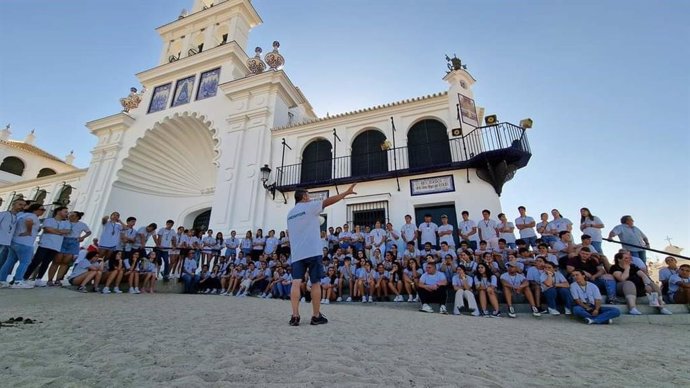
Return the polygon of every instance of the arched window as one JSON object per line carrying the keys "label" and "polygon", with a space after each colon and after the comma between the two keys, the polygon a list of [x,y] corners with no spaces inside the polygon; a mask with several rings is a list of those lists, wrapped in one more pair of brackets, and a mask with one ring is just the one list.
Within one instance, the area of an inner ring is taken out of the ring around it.
{"label": "arched window", "polygon": [[384,134],[376,130],[368,130],[359,134],[354,140],[352,144],[351,163],[351,177],[376,175],[388,172],[388,163],[386,151],[382,150],[381,146],[386,139]]}
{"label": "arched window", "polygon": [[203,212],[198,215],[194,220],[193,225],[193,229],[198,230],[204,231],[205,232],[208,228],[209,222],[210,224],[211,209],[208,210]]}
{"label": "arched window", "polygon": [[42,168],[39,172],[37,176],[37,178],[39,178],[43,177],[57,174],[58,173],[54,170],[50,168]]}
{"label": "arched window", "polygon": [[5,158],[0,166],[0,170],[19,176],[22,176],[25,168],[25,165],[23,161],[16,157],[10,156]]}
{"label": "arched window", "polygon": [[38,190],[34,198],[34,202],[36,203],[43,204],[47,195],[47,194],[46,190],[40,189],[42,190]]}
{"label": "arched window", "polygon": [[410,169],[415,169],[427,167],[436,167],[450,164],[452,161],[448,136],[445,125],[437,120],[427,119],[414,124],[410,129],[408,133],[408,145],[409,165]]}
{"label": "arched window", "polygon": [[300,183],[310,183],[330,180],[332,176],[332,146],[330,142],[324,139],[311,142],[304,150],[302,154],[301,173]]}
{"label": "arched window", "polygon": [[70,198],[73,190],[71,186],[67,185],[62,188],[62,189],[57,199],[55,200],[54,205],[61,206],[67,206],[70,204],[71,200]]}

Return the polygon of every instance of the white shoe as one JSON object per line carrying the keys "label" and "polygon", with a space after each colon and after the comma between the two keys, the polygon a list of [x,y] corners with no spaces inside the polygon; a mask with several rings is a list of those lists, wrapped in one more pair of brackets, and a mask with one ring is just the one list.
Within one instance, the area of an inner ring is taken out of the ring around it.
{"label": "white shoe", "polygon": [[346,302],[352,302],[352,298],[348,296],[346,300]]}
{"label": "white shoe", "polygon": [[433,313],[434,312],[432,308],[427,304],[423,304],[419,311],[421,311],[429,313]]}
{"label": "white shoe", "polygon": [[123,292],[118,288],[120,287],[114,287],[113,290],[113,292],[117,294],[121,294]]}
{"label": "white shoe", "polygon": [[548,308],[548,310],[549,314],[555,316],[560,315],[560,312],[557,310],[552,308]]}
{"label": "white shoe", "polygon": [[302,297],[300,300],[301,303],[306,303],[306,301],[305,297]]}
{"label": "white shoe", "polygon": [[130,287],[128,293],[131,294],[135,294],[137,293],[135,289]]}
{"label": "white shoe", "polygon": [[571,309],[566,307],[565,310],[565,315],[572,315],[572,313]]}
{"label": "white shoe", "polygon": [[34,284],[35,287],[45,287],[47,286],[47,282],[43,280],[36,280]]}
{"label": "white shoe", "polygon": [[328,299],[324,299],[322,303],[327,305],[330,304],[330,300]]}
{"label": "white shoe", "polygon": [[266,299],[272,299],[273,297],[273,295],[269,293],[268,295],[267,293]]}
{"label": "white shoe", "polygon": [[420,299],[418,293],[415,297],[414,301],[416,302],[420,302]]}
{"label": "white shoe", "polygon": [[34,288],[33,284],[27,283],[29,282],[17,281],[19,282],[15,282],[10,288],[15,289],[30,289]]}
{"label": "white shoe", "polygon": [[659,310],[661,314],[666,315],[672,315],[673,313],[665,307],[661,307]]}
{"label": "white shoe", "polygon": [[3,281],[1,282],[0,283],[0,289],[3,288],[8,288],[10,287],[9,282]]}
{"label": "white shoe", "polygon": [[634,307],[630,309],[629,312],[630,315],[642,315],[642,313],[635,307]]}
{"label": "white shoe", "polygon": [[656,307],[660,307],[659,299],[658,297],[658,293],[654,292],[650,294],[648,294],[649,302],[649,306]]}
{"label": "white shoe", "polygon": [[104,287],[102,291],[102,294],[110,294],[111,292],[109,288],[108,287]]}
{"label": "white shoe", "polygon": [[260,298],[266,298],[267,294],[266,296],[266,293],[262,293],[260,296]]}
{"label": "white shoe", "polygon": [[336,300],[336,302],[342,302],[342,297],[338,297]]}
{"label": "white shoe", "polygon": [[228,292],[224,291],[219,294],[222,296],[224,296],[228,294],[226,293]]}
{"label": "white shoe", "polygon": [[440,308],[440,309],[439,313],[442,314],[448,314],[447,310],[445,305],[441,305]]}
{"label": "white shoe", "polygon": [[481,315],[480,311],[478,310],[480,309],[478,309],[474,310],[471,314],[471,315],[476,317]]}
{"label": "white shoe", "polygon": [[369,296],[368,301],[368,303],[373,303],[373,297],[371,296]]}
{"label": "white shoe", "polygon": [[363,296],[361,302],[363,303],[367,303],[367,297],[365,296]]}
{"label": "white shoe", "polygon": [[406,302],[413,303],[414,301],[414,297],[413,299],[412,295],[409,295],[408,297],[408,301]]}
{"label": "white shoe", "polygon": [[135,292],[136,294],[140,294],[141,292],[139,288],[137,287],[135,287]]}

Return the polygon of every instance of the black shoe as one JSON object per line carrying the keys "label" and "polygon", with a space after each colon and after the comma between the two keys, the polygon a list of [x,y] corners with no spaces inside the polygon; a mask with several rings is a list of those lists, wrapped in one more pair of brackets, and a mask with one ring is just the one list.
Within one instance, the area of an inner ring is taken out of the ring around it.
{"label": "black shoe", "polygon": [[[300,322],[300,317],[298,316],[291,316],[289,323],[290,326],[299,326]],[[312,321],[313,323],[313,318]]]}
{"label": "black shoe", "polygon": [[318,317],[313,317],[312,316],[310,325],[316,325],[327,324],[328,322],[328,321],[325,316],[324,316],[321,314],[320,313]]}

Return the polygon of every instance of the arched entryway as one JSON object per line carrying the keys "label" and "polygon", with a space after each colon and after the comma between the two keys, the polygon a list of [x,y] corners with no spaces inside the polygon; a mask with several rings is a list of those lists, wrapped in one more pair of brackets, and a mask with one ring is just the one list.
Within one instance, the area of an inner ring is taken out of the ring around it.
{"label": "arched entryway", "polygon": [[311,183],[331,180],[332,174],[332,145],[328,140],[320,139],[311,142],[302,153],[301,174],[300,183]]}
{"label": "arched entryway", "polygon": [[427,119],[418,122],[412,126],[408,132],[408,147],[409,169],[418,169],[448,165],[452,162],[449,140],[446,128],[444,124],[437,120],[431,119]]}
{"label": "arched entryway", "polygon": [[211,209],[207,209],[209,210],[204,211],[195,217],[192,227],[193,229],[203,231],[205,232],[208,228],[210,221],[211,213]]}
{"label": "arched entryway", "polygon": [[382,150],[381,145],[385,142],[386,137],[381,131],[373,130],[367,130],[356,136],[352,144],[351,161],[351,176],[354,177],[375,175],[388,172],[388,161],[386,151]]}

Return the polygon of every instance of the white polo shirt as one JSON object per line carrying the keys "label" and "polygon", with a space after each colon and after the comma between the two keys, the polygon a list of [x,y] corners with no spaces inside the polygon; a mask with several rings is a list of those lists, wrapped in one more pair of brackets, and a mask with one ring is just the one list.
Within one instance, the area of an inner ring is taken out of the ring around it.
{"label": "white polo shirt", "polygon": [[420,233],[420,238],[422,245],[428,242],[432,244],[432,246],[437,246],[437,240],[436,233],[438,230],[438,225],[432,222],[424,222],[419,225],[418,229]]}
{"label": "white polo shirt", "polygon": [[322,256],[322,244],[320,238],[320,222],[319,215],[323,209],[323,205],[322,201],[312,201],[308,202],[299,202],[288,212],[287,219],[288,233],[290,237],[291,247],[291,262],[295,262],[316,256]]}

